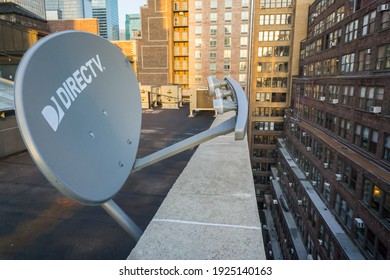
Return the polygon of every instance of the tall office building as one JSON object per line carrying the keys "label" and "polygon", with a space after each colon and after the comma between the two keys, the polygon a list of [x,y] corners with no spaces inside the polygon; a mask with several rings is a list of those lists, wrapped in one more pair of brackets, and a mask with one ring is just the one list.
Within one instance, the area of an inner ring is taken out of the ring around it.
{"label": "tall office building", "polygon": [[256,192],[260,206],[264,201],[264,195],[270,192],[271,168],[277,164],[277,139],[283,135],[285,110],[290,106],[290,91],[292,76],[298,74],[299,43],[306,37],[307,15],[308,4],[314,0],[261,0],[253,2],[254,7],[252,15],[253,27],[251,70],[249,97],[250,101],[248,131],[248,137]]}
{"label": "tall office building", "polygon": [[85,18],[92,18],[92,4],[91,0],[46,0],[46,10],[47,18],[52,20],[57,19],[65,19],[67,20]]}
{"label": "tall office building", "polygon": [[141,26],[140,19],[140,14],[126,14],[125,27],[125,39],[128,40],[138,37],[142,34],[139,33],[141,32],[140,27]]}
{"label": "tall office building", "polygon": [[293,79],[292,92],[292,110],[286,112],[285,139],[278,139],[278,168],[274,170],[272,209],[284,258],[342,259],[390,259],[390,54],[390,6],[387,0],[350,1],[342,0],[316,0],[309,8],[308,34],[300,47],[299,75]]}
{"label": "tall office building", "polygon": [[184,88],[207,87],[207,77],[211,75],[219,79],[230,76],[240,82],[243,87],[247,88],[250,35],[250,0],[235,1],[229,0],[194,1],[182,0],[159,0],[157,1],[148,1],[148,5],[141,8],[141,21],[142,38],[138,41],[139,52],[138,68],[140,81],[143,85],[152,83],[156,85],[173,84],[179,84]]}
{"label": "tall office building", "polygon": [[214,76],[218,79],[222,79],[226,77],[231,77],[238,81],[247,90],[250,33],[250,5],[251,1],[247,0],[234,1],[230,0],[214,0],[206,1],[196,0],[189,2],[189,84],[189,87],[207,86],[207,76]]}
{"label": "tall office building", "polygon": [[45,0],[0,0],[0,2],[12,2],[19,5],[29,11],[42,18],[42,19],[46,19],[45,2]]}
{"label": "tall office building", "polygon": [[92,10],[93,18],[97,18],[99,21],[99,35],[109,40],[119,40],[119,30],[118,7],[118,0],[92,0]]}

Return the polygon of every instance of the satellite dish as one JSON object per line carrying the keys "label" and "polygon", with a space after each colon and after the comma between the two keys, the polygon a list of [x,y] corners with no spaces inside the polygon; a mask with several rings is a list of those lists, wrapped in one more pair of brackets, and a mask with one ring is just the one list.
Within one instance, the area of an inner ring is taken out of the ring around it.
{"label": "satellite dish", "polygon": [[128,177],[134,165],[140,137],[141,123],[141,103],[138,82],[130,63],[118,48],[105,39],[89,33],[76,31],[66,31],[50,35],[40,40],[28,50],[21,61],[17,71],[15,82],[15,103],[17,120],[25,143],[38,167],[54,187],[70,198],[86,205],[97,205],[107,202],[118,192]]}

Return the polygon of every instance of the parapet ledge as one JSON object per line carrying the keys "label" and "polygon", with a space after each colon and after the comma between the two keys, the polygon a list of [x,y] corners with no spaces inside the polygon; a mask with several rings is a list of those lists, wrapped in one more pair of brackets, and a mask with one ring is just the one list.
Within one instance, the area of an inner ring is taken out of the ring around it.
{"label": "parapet ledge", "polygon": [[[139,241],[130,254],[128,259],[141,260],[153,259],[166,260],[180,259],[184,260],[195,259],[200,260],[253,259],[266,259],[265,255],[260,221],[256,201],[247,140],[239,141],[234,141],[234,134],[230,133],[216,138],[200,145],[173,186]],[[213,126],[235,115],[233,111],[216,117]]]}

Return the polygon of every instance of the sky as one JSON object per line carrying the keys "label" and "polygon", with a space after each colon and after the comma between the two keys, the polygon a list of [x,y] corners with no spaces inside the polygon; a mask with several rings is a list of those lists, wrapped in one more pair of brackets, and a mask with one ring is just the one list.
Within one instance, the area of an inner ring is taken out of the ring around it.
{"label": "sky", "polygon": [[140,6],[142,6],[147,3],[147,0],[118,0],[119,20],[119,27],[124,30],[125,15],[127,14],[136,13],[140,13]]}

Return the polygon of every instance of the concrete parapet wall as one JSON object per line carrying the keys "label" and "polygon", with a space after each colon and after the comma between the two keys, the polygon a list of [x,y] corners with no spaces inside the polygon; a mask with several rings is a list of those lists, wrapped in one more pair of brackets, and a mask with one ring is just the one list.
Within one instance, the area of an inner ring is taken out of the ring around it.
{"label": "concrete parapet wall", "polygon": [[[228,135],[221,136],[200,145],[184,170],[175,183],[153,219],[148,226],[140,240],[130,254],[128,259],[198,259],[202,260],[215,259],[219,260],[228,259],[265,259],[265,255],[260,221],[257,207],[248,149],[247,141],[235,141],[233,133]],[[234,115],[228,113],[216,118],[214,125]]]}

